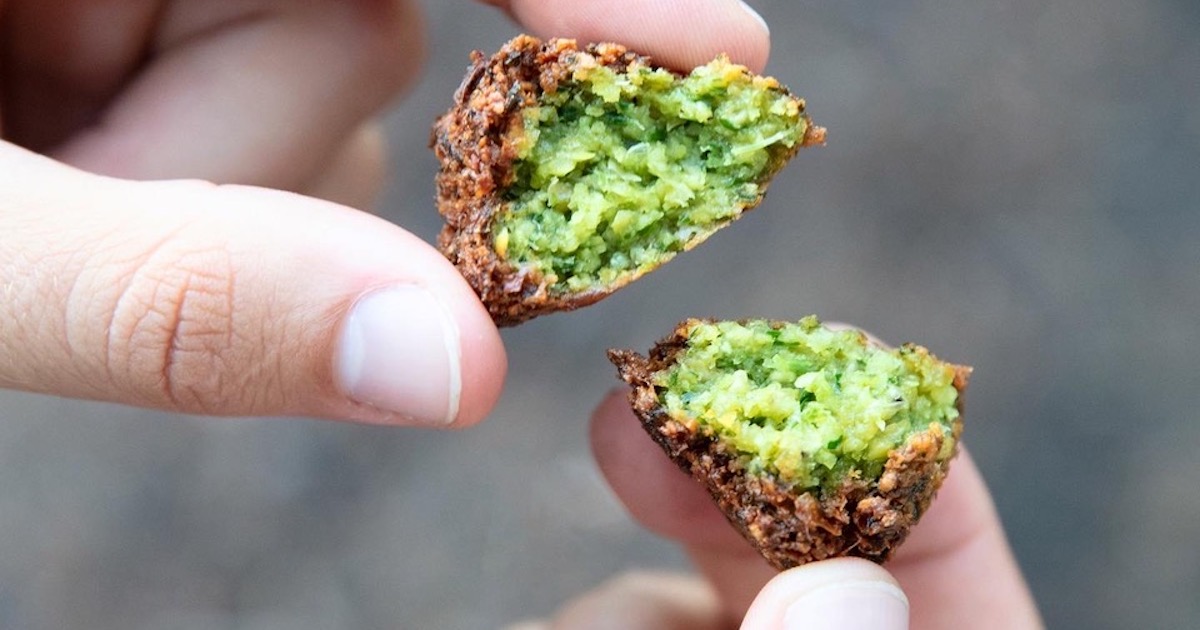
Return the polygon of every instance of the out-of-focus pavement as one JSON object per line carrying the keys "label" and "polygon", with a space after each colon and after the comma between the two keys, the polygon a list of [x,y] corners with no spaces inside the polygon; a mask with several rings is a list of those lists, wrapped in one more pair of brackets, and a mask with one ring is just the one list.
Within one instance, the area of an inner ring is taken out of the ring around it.
{"label": "out-of-focus pavement", "polygon": [[[860,325],[891,341],[919,340],[946,358],[975,365],[964,437],[990,483],[1014,547],[1049,624],[1057,628],[1200,627],[1200,229],[1200,4],[1190,0],[837,1],[752,1],[773,26],[772,72],[808,99],[813,118],[829,129],[829,146],[803,152],[773,186],[766,204],[695,251],[592,309],[543,319],[505,333],[511,364],[506,396],[485,426],[455,434],[362,427],[304,420],[209,420],[0,392],[0,628],[68,629],[485,628],[552,611],[558,603],[625,568],[686,566],[680,553],[630,523],[597,475],[585,439],[589,409],[617,381],[602,352],[612,345],[643,349],[685,316],[796,318],[809,313]],[[429,123],[448,103],[472,48],[493,49],[517,31],[492,10],[463,1],[427,3],[433,44],[424,81],[389,118],[395,175],[384,215],[431,240],[440,224],[432,204],[433,157],[425,148]]]}

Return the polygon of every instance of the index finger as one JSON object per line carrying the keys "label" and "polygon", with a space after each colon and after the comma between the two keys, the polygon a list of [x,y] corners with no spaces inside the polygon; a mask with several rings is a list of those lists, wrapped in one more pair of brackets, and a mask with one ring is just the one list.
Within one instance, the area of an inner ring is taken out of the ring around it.
{"label": "index finger", "polygon": [[755,72],[761,72],[767,63],[770,45],[768,27],[759,14],[741,0],[626,0],[618,4],[608,0],[562,0],[555,2],[540,0],[483,0],[507,11],[520,23],[540,37],[571,37],[586,42],[616,42],[640,53],[652,56],[661,64],[680,70],[686,70],[705,63],[723,53],[736,63],[743,64]]}

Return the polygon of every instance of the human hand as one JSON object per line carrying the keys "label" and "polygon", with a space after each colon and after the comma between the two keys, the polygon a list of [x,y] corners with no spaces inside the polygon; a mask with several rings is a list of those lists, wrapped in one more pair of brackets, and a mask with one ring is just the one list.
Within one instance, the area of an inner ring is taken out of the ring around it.
{"label": "human hand", "polygon": [[779,574],[730,526],[701,485],[686,475],[645,435],[622,390],[607,397],[594,414],[591,427],[592,448],[603,474],[635,519],[654,532],[680,543],[705,579],[647,572],[620,577],[566,606],[552,622],[517,626],[526,630],[571,630],[600,628],[716,630],[739,627],[748,630],[773,630],[785,628],[894,629],[948,630],[960,628],[1010,630],[1042,627],[1036,607],[1011,553],[985,484],[967,452],[959,453],[935,501],[886,569],[863,559],[845,558],[812,563]]}
{"label": "human hand", "polygon": [[[0,331],[0,387],[211,415],[306,415],[377,423],[464,426],[480,421],[497,399],[506,369],[503,347],[491,321],[466,283],[435,249],[390,223],[321,198],[361,207],[369,205],[384,173],[381,137],[371,119],[388,100],[410,83],[422,53],[419,18],[412,2],[380,0],[294,2],[271,0],[93,2],[0,0]],[[630,0],[617,12],[609,1],[496,2],[538,34],[621,40],[678,67],[697,64],[722,51],[756,68],[766,63],[767,33],[736,0]],[[188,178],[192,181],[134,181]]]}

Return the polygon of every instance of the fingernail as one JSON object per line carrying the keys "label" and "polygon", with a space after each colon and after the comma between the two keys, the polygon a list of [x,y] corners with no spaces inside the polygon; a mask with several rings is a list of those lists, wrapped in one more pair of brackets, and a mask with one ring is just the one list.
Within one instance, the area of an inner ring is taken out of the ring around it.
{"label": "fingernail", "polygon": [[342,392],[354,401],[402,416],[414,422],[434,426],[446,426],[456,419],[461,390],[460,351],[458,328],[449,311],[433,294],[418,286],[400,286],[375,291],[360,298],[353,306],[343,326],[335,356],[335,377]]}
{"label": "fingernail", "polygon": [[765,19],[752,7],[743,0],[738,0],[746,12],[750,14],[762,27],[765,32],[769,35],[770,33],[770,29]]}
{"label": "fingernail", "polygon": [[796,629],[817,630],[831,629],[852,630],[908,630],[908,601],[901,590],[892,583],[880,581],[857,581],[829,585],[809,592],[788,607],[785,614],[783,628],[790,630]]}

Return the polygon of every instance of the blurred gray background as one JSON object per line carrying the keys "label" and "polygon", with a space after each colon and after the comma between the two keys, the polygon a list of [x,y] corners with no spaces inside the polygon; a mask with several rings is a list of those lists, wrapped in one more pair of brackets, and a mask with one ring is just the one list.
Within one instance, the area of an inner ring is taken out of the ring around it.
{"label": "blurred gray background", "polygon": [[[773,73],[808,99],[813,118],[830,129],[828,148],[803,152],[773,187],[765,205],[708,243],[591,310],[545,318],[505,333],[511,364],[506,396],[485,426],[455,435],[306,421],[209,420],[0,392],[0,627],[118,629],[488,628],[553,610],[561,601],[627,568],[686,566],[678,551],[633,525],[600,480],[588,453],[585,422],[592,406],[616,381],[602,351],[612,345],[645,348],[684,316],[795,318],[811,312],[860,325],[891,341],[918,340],[946,358],[975,365],[965,438],[991,485],[1017,554],[1050,626],[1059,628],[1200,627],[1200,191],[1200,5],[1193,0],[759,1],[753,3],[774,27]],[[434,160],[425,147],[429,122],[447,105],[472,48],[493,49],[517,31],[492,9],[458,1],[428,3],[432,61],[419,88],[389,117],[395,173],[386,215],[431,240],[440,225],[432,204]]]}

